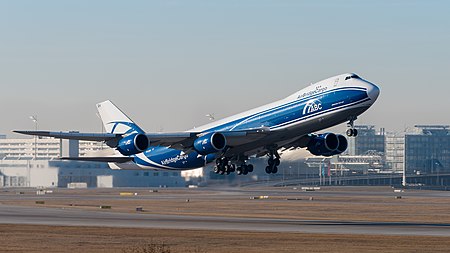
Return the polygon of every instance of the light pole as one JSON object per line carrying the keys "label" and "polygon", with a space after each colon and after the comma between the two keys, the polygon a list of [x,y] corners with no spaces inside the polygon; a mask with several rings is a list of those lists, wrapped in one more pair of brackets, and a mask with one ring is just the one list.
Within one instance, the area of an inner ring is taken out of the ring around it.
{"label": "light pole", "polygon": [[[35,129],[37,132],[38,128],[38,122],[37,115],[33,115],[29,117],[35,124]],[[34,139],[34,160],[37,160],[37,136],[35,136]]]}
{"label": "light pole", "polygon": [[406,179],[406,134],[405,134],[403,142],[403,155],[401,159],[402,159],[403,166],[402,185],[404,187],[406,187],[407,184]]}

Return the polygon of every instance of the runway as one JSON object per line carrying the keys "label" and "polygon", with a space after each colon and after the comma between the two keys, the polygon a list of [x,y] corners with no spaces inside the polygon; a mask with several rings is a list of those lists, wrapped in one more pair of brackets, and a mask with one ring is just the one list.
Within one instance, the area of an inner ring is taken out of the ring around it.
{"label": "runway", "polygon": [[311,233],[338,234],[396,235],[450,236],[450,224],[434,223],[380,222],[370,222],[327,220],[276,219],[270,218],[244,218],[201,216],[175,215],[166,215],[142,213],[121,213],[106,211],[79,210],[68,208],[29,207],[5,205],[0,205],[0,224],[56,225],[65,226],[83,226],[147,228],[186,229],[243,231],[272,232],[288,232]]}

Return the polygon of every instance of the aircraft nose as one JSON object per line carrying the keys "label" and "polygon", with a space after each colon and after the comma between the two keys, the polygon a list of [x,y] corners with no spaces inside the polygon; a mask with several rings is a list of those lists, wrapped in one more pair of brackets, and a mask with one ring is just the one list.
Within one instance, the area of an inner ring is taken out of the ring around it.
{"label": "aircraft nose", "polygon": [[374,84],[370,83],[369,83],[367,91],[367,93],[370,99],[371,99],[374,103],[377,98],[378,98],[380,91],[379,87]]}

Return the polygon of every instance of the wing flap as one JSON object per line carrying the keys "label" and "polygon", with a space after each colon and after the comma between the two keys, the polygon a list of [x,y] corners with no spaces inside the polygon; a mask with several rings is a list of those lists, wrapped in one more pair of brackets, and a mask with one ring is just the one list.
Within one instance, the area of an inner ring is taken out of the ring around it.
{"label": "wing flap", "polygon": [[270,131],[270,129],[266,128],[259,128],[257,129],[252,129],[248,130],[236,131],[223,132],[221,133],[225,135],[227,141],[227,145],[233,147],[246,144],[252,142],[253,142],[265,137]]}
{"label": "wing flap", "polygon": [[147,133],[146,135],[152,145],[172,146],[179,145],[181,144],[182,146],[187,147],[191,146],[193,142],[196,138],[198,133],[190,132],[177,132],[173,133]]}

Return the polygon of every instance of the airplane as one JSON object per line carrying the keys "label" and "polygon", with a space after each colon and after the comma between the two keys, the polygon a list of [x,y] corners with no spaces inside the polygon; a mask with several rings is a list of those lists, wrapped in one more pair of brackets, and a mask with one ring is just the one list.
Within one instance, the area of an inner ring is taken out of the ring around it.
{"label": "airplane", "polygon": [[112,155],[84,157],[64,157],[60,159],[108,162],[111,168],[121,169],[134,168],[158,170],[191,170],[215,163],[214,172],[221,175],[235,172],[239,175],[254,171],[254,166],[248,163],[250,157],[268,157],[265,173],[277,173],[281,158],[279,150],[306,148],[311,154],[319,156],[331,156],[341,154],[347,149],[348,144],[346,136],[329,132],[318,134],[316,132],[348,121],[347,137],[355,137],[358,133],[354,126],[356,118],[370,108],[378,98],[380,91],[377,86],[353,73],[348,73],[335,76],[315,83],[285,98],[275,102],[183,132],[161,133],[147,133],[109,100],[97,104],[97,109],[107,133],[54,132],[50,131],[13,131],[21,134],[68,139],[104,142],[115,151]]}

